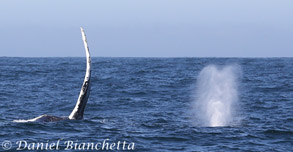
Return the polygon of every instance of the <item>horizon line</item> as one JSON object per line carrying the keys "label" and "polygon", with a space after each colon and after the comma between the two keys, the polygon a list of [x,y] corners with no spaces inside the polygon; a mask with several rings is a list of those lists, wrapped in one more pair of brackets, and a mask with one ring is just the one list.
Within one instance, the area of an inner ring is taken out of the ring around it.
{"label": "horizon line", "polygon": [[[238,56],[92,56],[92,58],[293,58],[293,56],[273,56]],[[0,58],[84,58],[84,56],[0,56]]]}

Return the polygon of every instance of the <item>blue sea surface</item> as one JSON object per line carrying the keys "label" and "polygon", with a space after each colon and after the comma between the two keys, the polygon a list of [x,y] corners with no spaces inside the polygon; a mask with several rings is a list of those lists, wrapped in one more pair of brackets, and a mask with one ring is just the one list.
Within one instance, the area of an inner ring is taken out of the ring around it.
{"label": "blue sea surface", "polygon": [[[109,143],[123,141],[130,143],[135,143],[135,151],[163,152],[168,151],[215,151],[220,152],[233,151],[277,151],[282,152],[293,151],[293,58],[108,58],[96,57],[92,58],[92,68],[91,91],[88,103],[85,111],[83,120],[68,120],[45,123],[38,122],[18,123],[12,120],[29,119],[45,114],[56,116],[68,116],[74,107],[79,94],[85,73],[86,65],[86,58],[20,58],[0,57],[0,151],[5,151],[2,142],[11,141],[11,151],[16,151],[18,141],[24,141],[28,143],[46,143],[72,141],[76,143],[103,142],[106,138]],[[242,119],[238,124],[219,127],[212,127],[195,125],[191,112],[199,110],[192,107],[195,97],[196,84],[199,72],[205,67],[211,64],[221,66],[238,64],[242,72],[238,83],[239,107],[236,114]],[[59,151],[65,151],[66,147],[63,143]]]}

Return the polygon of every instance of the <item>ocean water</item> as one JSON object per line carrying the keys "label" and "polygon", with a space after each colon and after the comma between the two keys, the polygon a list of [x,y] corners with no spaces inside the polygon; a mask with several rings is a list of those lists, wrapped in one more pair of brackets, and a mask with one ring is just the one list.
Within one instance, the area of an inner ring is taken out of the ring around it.
{"label": "ocean water", "polygon": [[[84,120],[68,120],[45,123],[38,122],[20,123],[13,122],[13,120],[30,119],[45,114],[56,116],[68,116],[74,107],[82,84],[85,72],[85,58],[12,58],[0,57],[0,151],[16,151],[22,141],[21,151],[37,150],[33,143],[53,144],[59,140],[60,148],[52,151],[66,151],[66,142],[71,141],[78,146],[73,148],[69,151],[82,151],[83,143],[100,143],[101,147],[104,141],[105,150],[111,151],[110,144],[116,143],[113,151],[126,151],[129,145],[134,147],[134,151],[164,152],[169,151],[278,151],[293,151],[293,58],[100,58],[92,58],[92,84],[90,96],[84,115]],[[122,142],[127,146],[123,150]],[[86,151],[95,151],[98,149],[89,149]],[[119,141],[120,149],[116,150]]]}

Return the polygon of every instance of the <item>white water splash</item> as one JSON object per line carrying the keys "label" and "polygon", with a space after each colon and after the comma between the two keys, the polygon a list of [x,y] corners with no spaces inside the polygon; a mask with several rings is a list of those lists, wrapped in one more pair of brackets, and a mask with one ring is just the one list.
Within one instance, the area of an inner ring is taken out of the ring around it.
{"label": "white water splash", "polygon": [[227,126],[232,124],[234,119],[235,113],[236,104],[238,101],[238,88],[237,84],[238,80],[238,74],[240,74],[239,66],[230,66],[218,67],[214,65],[209,65],[202,70],[199,74],[197,81],[196,100],[195,99],[193,110],[195,110],[197,120],[200,120],[200,124],[204,126],[216,127],[221,126]]}

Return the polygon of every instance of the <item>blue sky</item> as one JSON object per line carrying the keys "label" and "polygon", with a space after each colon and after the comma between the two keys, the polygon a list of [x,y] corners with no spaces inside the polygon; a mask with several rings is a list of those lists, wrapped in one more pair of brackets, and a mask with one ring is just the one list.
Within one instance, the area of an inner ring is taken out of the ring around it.
{"label": "blue sky", "polygon": [[115,57],[293,57],[293,0],[287,0],[198,0],[102,0],[28,0],[24,1],[14,0],[0,0],[0,56],[37,57],[66,57],[85,56],[79,27],[83,26],[86,32],[92,56]]}

